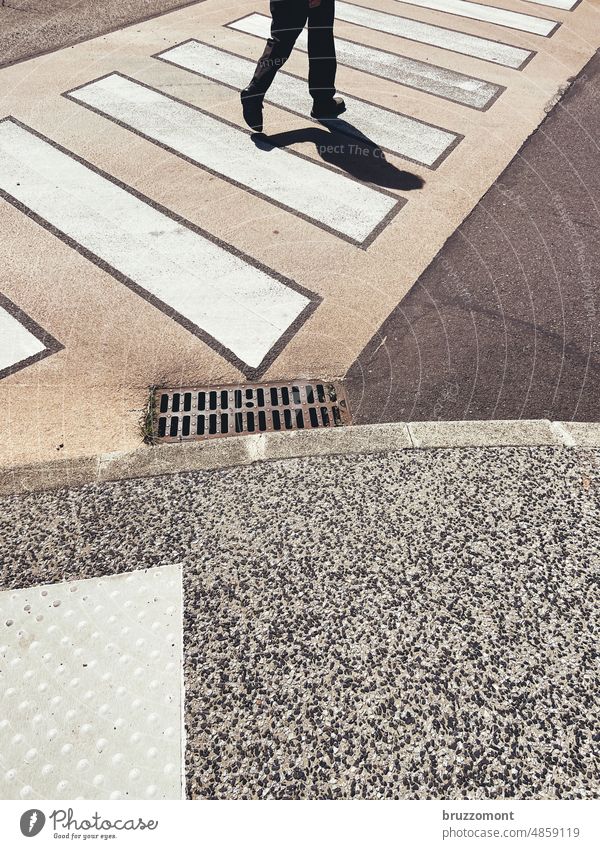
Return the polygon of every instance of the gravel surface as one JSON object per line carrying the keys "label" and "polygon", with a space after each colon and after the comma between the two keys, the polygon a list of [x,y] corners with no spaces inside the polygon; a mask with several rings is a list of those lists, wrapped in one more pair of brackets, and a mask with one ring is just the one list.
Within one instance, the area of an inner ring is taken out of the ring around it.
{"label": "gravel surface", "polygon": [[187,753],[188,794],[197,798],[593,798],[599,794],[598,569],[600,563],[599,452],[547,449],[444,450],[264,463],[240,469],[123,482],[0,500],[4,588],[179,562],[184,566]]}

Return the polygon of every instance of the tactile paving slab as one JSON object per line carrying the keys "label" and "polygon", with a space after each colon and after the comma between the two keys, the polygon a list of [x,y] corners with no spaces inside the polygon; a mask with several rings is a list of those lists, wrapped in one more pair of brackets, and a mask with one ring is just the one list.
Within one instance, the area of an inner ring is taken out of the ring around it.
{"label": "tactile paving slab", "polygon": [[179,566],[172,565],[113,576],[0,592],[0,799],[26,799],[178,799],[182,796],[181,695],[182,615],[181,573]]}

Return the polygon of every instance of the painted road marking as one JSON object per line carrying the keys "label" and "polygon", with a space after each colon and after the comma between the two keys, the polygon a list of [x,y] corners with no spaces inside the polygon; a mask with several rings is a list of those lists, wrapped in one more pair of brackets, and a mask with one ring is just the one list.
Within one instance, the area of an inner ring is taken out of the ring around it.
{"label": "painted road marking", "polygon": [[41,224],[81,249],[83,253],[226,356],[231,351],[239,368],[258,368],[284,333],[314,306],[315,299],[284,284],[280,278],[218,244],[204,233],[144,201],[125,186],[118,184],[11,119],[0,122],[0,189],[28,214],[33,213]]}
{"label": "painted road marking", "polygon": [[[349,112],[360,129],[359,132],[344,121],[331,122],[342,132],[353,132],[360,137],[369,137],[381,147],[432,168],[447,155],[460,139],[457,134],[371,104],[344,94]],[[237,90],[245,87],[251,78],[255,68],[255,62],[194,40],[191,40],[159,54],[157,58],[229,86]],[[282,71],[276,78],[268,93],[268,101],[283,108],[301,115],[310,114],[312,101],[305,81]]]}
{"label": "painted road marking", "polygon": [[0,373],[20,363],[45,351],[45,345],[28,330],[15,318],[2,307],[0,307]]}
{"label": "painted road marking", "polygon": [[508,10],[493,6],[489,6],[463,0],[400,0],[403,4],[426,8],[483,22],[490,23],[546,37],[550,35],[560,26],[559,22]]}
{"label": "painted road marking", "polygon": [[528,0],[526,1],[535,5],[540,5],[559,9],[567,11],[572,11],[582,0]]}
{"label": "painted road marking", "polygon": [[63,346],[45,331],[6,297],[0,294],[0,379],[1,379],[62,349]]}
{"label": "painted road marking", "polygon": [[282,149],[269,148],[268,154],[251,140],[246,131],[129,78],[115,73],[86,85],[68,94],[70,98],[117,122],[211,172],[280,206],[359,245],[363,245],[372,240],[404,202],[389,193],[374,189],[303,157]]}
{"label": "painted road marking", "polygon": [[[336,38],[336,50],[339,63],[370,74],[479,110],[484,110],[490,107],[505,89],[501,86],[446,69],[343,39]],[[261,38],[267,38],[270,33],[270,19],[262,14],[255,13],[227,25],[235,30]],[[302,31],[296,43],[296,47],[305,52],[307,51],[307,33]]]}
{"label": "painted road marking", "polygon": [[531,51],[500,42],[424,23],[407,18],[341,2],[336,5],[336,14],[338,19],[381,32],[387,33],[473,57],[515,69],[521,69],[535,54]]}

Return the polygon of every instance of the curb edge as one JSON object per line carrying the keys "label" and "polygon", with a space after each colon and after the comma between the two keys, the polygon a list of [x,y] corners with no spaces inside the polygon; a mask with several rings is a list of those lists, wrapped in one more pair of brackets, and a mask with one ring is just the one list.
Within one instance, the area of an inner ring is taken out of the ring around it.
{"label": "curb edge", "polygon": [[162,445],[51,462],[0,470],[0,497],[89,484],[193,471],[222,469],[268,461],[347,454],[369,454],[411,450],[524,447],[547,447],[577,449],[600,449],[600,423],[554,422],[547,420],[492,420],[488,421],[443,421],[354,425],[337,429],[260,434],[212,441]]}

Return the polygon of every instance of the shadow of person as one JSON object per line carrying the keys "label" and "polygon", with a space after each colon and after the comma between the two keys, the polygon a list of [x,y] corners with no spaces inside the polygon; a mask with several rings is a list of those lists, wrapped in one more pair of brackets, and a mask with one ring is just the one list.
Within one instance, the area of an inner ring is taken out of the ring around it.
{"label": "shadow of person", "polygon": [[347,127],[352,130],[352,135],[335,129],[327,130],[317,127],[310,127],[269,135],[256,133],[251,136],[256,146],[266,151],[305,142],[314,143],[319,156],[327,163],[343,170],[357,179],[389,189],[408,191],[422,188],[425,182],[420,176],[400,169],[387,161],[384,151],[375,143],[346,122],[338,120],[327,124]]}

